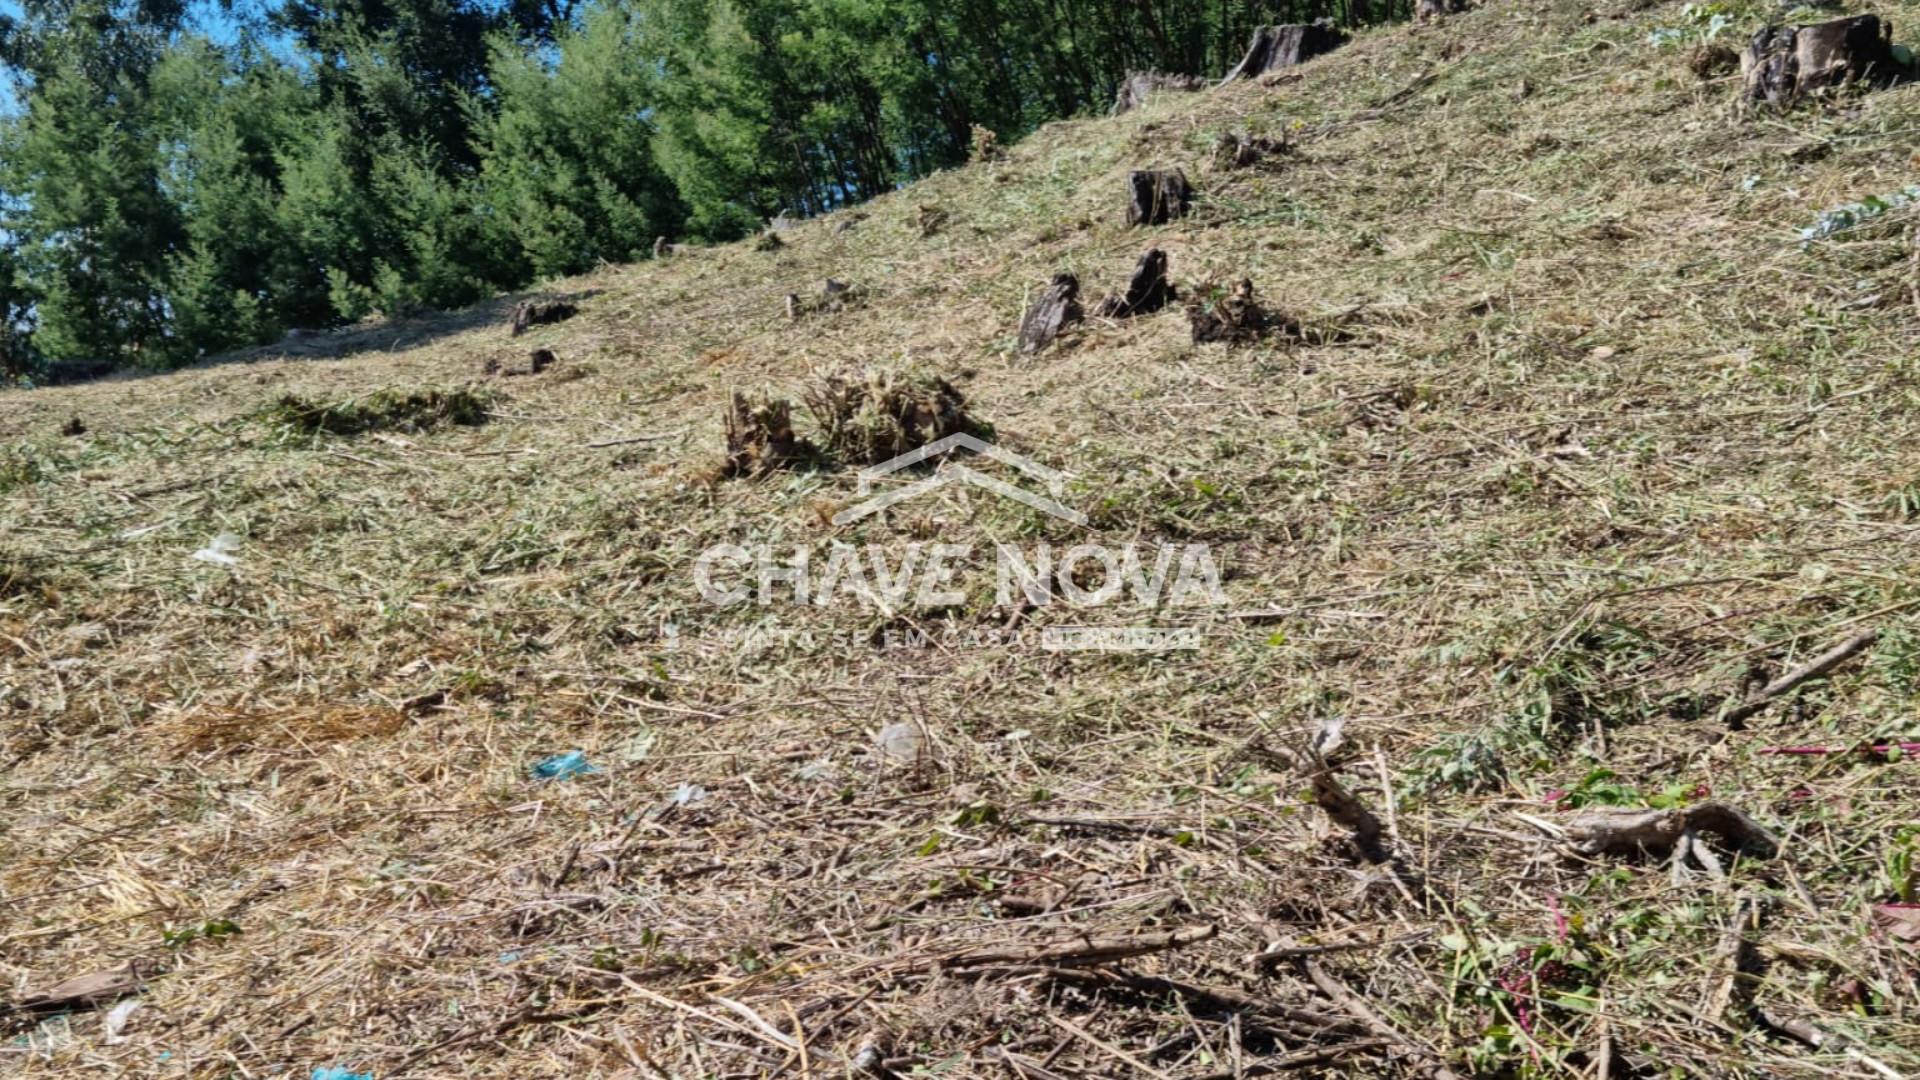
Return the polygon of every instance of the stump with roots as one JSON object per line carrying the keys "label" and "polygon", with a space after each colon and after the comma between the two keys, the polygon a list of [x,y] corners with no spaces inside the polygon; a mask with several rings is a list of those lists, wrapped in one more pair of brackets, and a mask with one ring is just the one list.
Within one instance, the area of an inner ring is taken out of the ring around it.
{"label": "stump with roots", "polygon": [[1244,59],[1222,79],[1223,84],[1238,79],[1253,79],[1265,74],[1297,65],[1315,56],[1329,52],[1345,42],[1345,36],[1341,31],[1319,23],[1257,27]]}
{"label": "stump with roots", "polygon": [[1193,192],[1182,170],[1139,170],[1131,172],[1128,178],[1129,200],[1126,212],[1126,221],[1129,226],[1163,224],[1175,218],[1185,216],[1189,209]]}
{"label": "stump with roots", "polygon": [[1075,275],[1063,272],[1055,275],[1050,284],[1028,309],[1022,321],[1019,337],[1021,353],[1035,353],[1041,351],[1069,325],[1081,321],[1084,312],[1078,297],[1079,284]]}
{"label": "stump with roots", "polygon": [[1165,253],[1158,249],[1150,249],[1140,258],[1124,293],[1110,294],[1102,300],[1095,310],[1096,315],[1103,318],[1123,318],[1150,313],[1159,310],[1178,297],[1167,275],[1168,261]]}
{"label": "stump with roots", "polygon": [[1146,71],[1128,72],[1118,89],[1112,110],[1114,116],[1144,106],[1152,96],[1164,91],[1191,92],[1206,89],[1206,80],[1196,76]]}
{"label": "stump with roots", "polygon": [[1740,59],[1746,97],[1773,105],[1789,105],[1809,91],[1856,81],[1887,82],[1903,73],[1903,68],[1894,58],[1890,25],[1870,14],[1837,19],[1808,26],[1765,27],[1754,35]]}

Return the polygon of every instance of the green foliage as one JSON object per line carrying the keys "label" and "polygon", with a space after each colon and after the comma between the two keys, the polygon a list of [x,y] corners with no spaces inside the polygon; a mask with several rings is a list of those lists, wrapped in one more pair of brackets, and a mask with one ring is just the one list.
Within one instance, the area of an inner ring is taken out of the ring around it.
{"label": "green foliage", "polygon": [[164,946],[173,949],[180,949],[197,940],[218,940],[241,933],[241,928],[234,921],[226,919],[213,919],[196,926],[189,926],[176,930],[164,930],[162,936]]}
{"label": "green foliage", "polygon": [[485,392],[464,388],[445,391],[437,390],[406,392],[387,390],[343,402],[316,401],[296,395],[286,395],[260,412],[260,420],[302,436],[329,435],[352,435],[392,429],[422,431],[447,421],[460,426],[476,426],[484,423],[494,398]]}
{"label": "green foliage", "polygon": [[1352,22],[1356,8],[1332,0],[1234,5],[1059,4],[1041,0],[591,0],[577,12],[569,0],[281,0],[229,45],[190,32],[184,0],[28,0],[0,43],[22,109],[0,121],[0,380],[28,379],[40,358],[161,367],[276,338],[288,330],[467,304],[498,290],[642,256],[657,236],[727,239],[750,233],[776,213],[811,214],[870,197],[974,155],[977,131],[1012,140],[1050,119],[1100,109],[1125,73],[1136,68],[1216,74],[1232,64],[1254,25],[1334,15]]}

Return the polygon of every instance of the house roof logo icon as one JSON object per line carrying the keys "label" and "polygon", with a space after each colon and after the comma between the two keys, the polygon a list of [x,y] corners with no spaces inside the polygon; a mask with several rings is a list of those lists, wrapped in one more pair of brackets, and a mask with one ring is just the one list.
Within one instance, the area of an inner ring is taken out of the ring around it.
{"label": "house roof logo icon", "polygon": [[[956,483],[967,483],[1024,504],[1055,517],[1083,526],[1088,522],[1085,515],[1063,504],[1066,474],[966,433],[956,433],[860,471],[858,493],[864,500],[835,514],[832,520],[835,525],[850,524],[899,503]],[[957,461],[944,460],[933,474],[877,495],[873,494],[875,483],[892,474],[957,450],[963,450],[1004,464],[1043,483],[1048,494],[1044,496],[980,472]]]}

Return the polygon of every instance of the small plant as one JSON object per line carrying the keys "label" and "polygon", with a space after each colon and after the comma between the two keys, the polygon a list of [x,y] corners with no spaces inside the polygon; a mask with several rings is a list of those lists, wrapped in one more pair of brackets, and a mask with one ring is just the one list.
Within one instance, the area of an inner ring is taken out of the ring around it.
{"label": "small plant", "polygon": [[1656,48],[1669,48],[1710,44],[1733,25],[1734,19],[1727,5],[1719,3],[1688,3],[1680,11],[1683,26],[1657,28],[1648,35],[1647,43]]}
{"label": "small plant", "polygon": [[1920,198],[1920,183],[1887,194],[1870,196],[1864,199],[1822,211],[1818,214],[1813,224],[1800,230],[1800,239],[1803,247],[1815,241],[1864,226],[1892,211],[1904,209]]}
{"label": "small plant", "polygon": [[197,940],[216,940],[239,934],[241,930],[238,924],[229,919],[217,919],[207,921],[197,926],[190,926],[175,930],[163,931],[163,944],[170,949],[180,949]]}
{"label": "small plant", "polygon": [[1888,884],[1888,892],[1902,903],[1914,903],[1917,894],[1916,883],[1916,853],[1920,851],[1920,826],[1902,826],[1896,833],[1886,858],[1885,872]]}

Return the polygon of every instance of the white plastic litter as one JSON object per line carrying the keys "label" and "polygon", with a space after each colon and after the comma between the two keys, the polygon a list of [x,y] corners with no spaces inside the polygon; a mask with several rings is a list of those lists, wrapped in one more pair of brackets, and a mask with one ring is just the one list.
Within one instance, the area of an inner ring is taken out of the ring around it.
{"label": "white plastic litter", "polygon": [[242,542],[242,538],[230,532],[222,532],[211,539],[206,546],[192,553],[192,559],[228,567],[234,567],[240,564],[236,554]]}
{"label": "white plastic litter", "polygon": [[879,733],[876,742],[880,757],[885,763],[897,765],[918,765],[928,756],[928,740],[925,732],[919,724],[911,722],[900,722],[888,726]]}
{"label": "white plastic litter", "polygon": [[144,1005],[139,998],[129,998],[120,1002],[106,1015],[103,1028],[106,1043],[111,1045],[126,1042],[128,1037],[122,1034],[127,1023],[134,1013]]}

